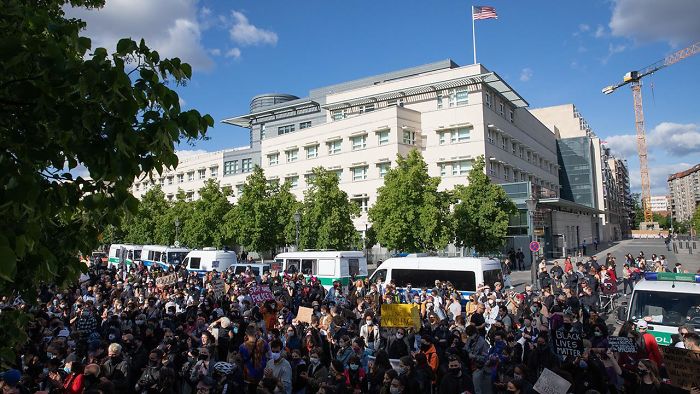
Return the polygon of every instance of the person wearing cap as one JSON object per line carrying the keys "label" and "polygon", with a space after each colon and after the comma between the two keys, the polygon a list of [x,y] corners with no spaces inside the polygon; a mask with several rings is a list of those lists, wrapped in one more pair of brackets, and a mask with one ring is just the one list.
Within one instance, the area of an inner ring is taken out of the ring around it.
{"label": "person wearing cap", "polygon": [[637,323],[637,329],[641,337],[644,342],[644,350],[646,354],[646,357],[655,362],[658,367],[661,367],[663,364],[663,360],[659,346],[654,335],[648,333],[648,322],[644,320],[639,320]]}
{"label": "person wearing cap", "polygon": [[15,369],[10,369],[0,374],[0,390],[3,394],[8,393],[16,394],[20,393],[19,383],[22,377],[21,372]]}

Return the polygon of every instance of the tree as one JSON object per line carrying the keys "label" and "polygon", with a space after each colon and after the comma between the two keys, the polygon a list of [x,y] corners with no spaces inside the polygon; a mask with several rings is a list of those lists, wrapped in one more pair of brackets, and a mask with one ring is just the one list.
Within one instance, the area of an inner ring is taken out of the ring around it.
{"label": "tree", "polygon": [[125,234],[124,239],[125,243],[139,244],[143,245],[156,243],[156,231],[158,222],[165,214],[169,207],[164,193],[159,185],[156,185],[147,191],[139,202],[136,213],[132,215],[128,215],[124,221],[124,225],[123,230]]}
{"label": "tree", "polygon": [[228,236],[223,227],[223,219],[230,210],[231,205],[226,197],[230,194],[230,190],[222,191],[219,186],[219,183],[213,180],[209,180],[199,191],[200,198],[192,203],[192,208],[188,216],[184,217],[184,225],[182,233],[182,242],[190,248],[200,248],[213,246],[219,248],[229,244],[232,237]]}
{"label": "tree", "polygon": [[377,202],[369,209],[369,216],[378,241],[389,249],[410,252],[443,249],[453,238],[453,222],[450,212],[451,196],[450,192],[438,191],[440,177],[429,177],[427,170],[427,165],[418,151],[414,149],[405,157],[397,154],[397,166],[389,170],[384,178],[384,185],[377,190]]}
{"label": "tree", "polygon": [[694,231],[694,235],[700,234],[700,205],[698,205],[693,215],[691,222],[691,227]]}
{"label": "tree", "polygon": [[644,221],[644,213],[642,208],[641,199],[641,193],[632,193],[633,207],[633,214],[634,212],[633,221],[633,228],[638,229],[640,228],[640,223]]}
{"label": "tree", "polygon": [[[186,201],[186,194],[182,189],[178,189],[174,202],[170,203],[166,212],[156,222],[156,226],[154,236],[154,243],[160,245],[174,245],[176,241],[180,242],[182,239],[182,234],[184,227],[186,218],[190,217],[194,208],[194,203]],[[179,223],[179,228],[176,228],[176,223]]]}
{"label": "tree", "polygon": [[268,182],[262,169],[257,165],[244,184],[242,194],[237,203],[224,217],[225,226],[224,235],[229,238],[235,240],[247,249],[263,253],[274,253],[278,247],[284,245],[289,233],[289,226],[297,201],[289,191],[288,185],[280,187],[276,184]]}
{"label": "tree", "polygon": [[360,210],[357,205],[349,201],[347,194],[339,188],[339,181],[337,175],[321,167],[313,168],[313,178],[306,192],[301,211],[300,236],[300,249],[326,249],[347,250],[357,243],[359,235],[354,226],[352,218],[359,215]]}
{"label": "tree", "polygon": [[[194,110],[181,112],[178,95],[172,88],[189,80],[192,74],[191,67],[177,59],[161,59],[158,53],[148,48],[143,40],[139,43],[129,39],[120,40],[111,56],[104,47],[91,50],[91,39],[79,36],[86,23],[79,20],[64,18],[63,7],[70,2],[66,0],[46,0],[42,1],[8,0],[3,2],[0,23],[0,39],[3,59],[0,63],[0,218],[0,295],[12,298],[19,295],[32,303],[43,282],[64,287],[74,282],[83,268],[77,257],[79,252],[88,253],[99,244],[99,235],[110,225],[117,225],[126,212],[136,213],[138,203],[128,190],[136,176],[142,173],[150,174],[177,166],[175,143],[200,139],[213,124],[213,119]],[[0,347],[0,363],[14,363],[13,349],[26,340],[25,315],[18,311],[0,313],[0,330],[6,336]],[[102,0],[70,0],[73,6],[99,7],[104,4]],[[91,178],[72,175],[78,165],[82,165]]]}
{"label": "tree", "polygon": [[454,215],[456,223],[456,245],[474,248],[479,253],[486,253],[495,251],[504,244],[510,217],[517,213],[517,208],[506,194],[504,189],[499,184],[492,184],[484,171],[484,158],[481,156],[476,159],[468,176],[468,186],[458,185],[455,189],[455,194],[458,201],[454,208]]}

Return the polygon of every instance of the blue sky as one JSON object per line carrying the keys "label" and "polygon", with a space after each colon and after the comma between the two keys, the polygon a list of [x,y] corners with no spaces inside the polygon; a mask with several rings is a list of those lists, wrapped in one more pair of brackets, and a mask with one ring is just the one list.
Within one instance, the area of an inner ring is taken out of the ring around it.
{"label": "blue sky", "polygon": [[[81,17],[88,22],[87,36],[100,46],[113,47],[119,37],[145,38],[151,47],[168,56],[180,56],[196,68],[191,84],[179,90],[184,106],[211,114],[217,121],[247,112],[252,95],[273,91],[305,96],[309,89],[449,58],[460,64],[472,64],[471,5],[490,5],[497,9],[499,20],[476,21],[478,61],[505,78],[534,108],[573,102],[596,133],[630,164],[633,190],[639,187],[631,92],[626,87],[607,97],[600,92],[603,87],[618,82],[625,72],[642,68],[700,39],[700,0],[665,0],[663,12],[656,0],[531,1],[493,0],[487,2],[394,0],[320,1],[107,0],[106,8],[98,11],[68,10],[69,15]],[[700,86],[700,55],[664,69],[645,81],[644,98],[653,194],[665,193],[666,175],[700,163],[700,110],[695,93]],[[217,123],[206,141],[179,148],[183,151],[215,150],[248,144],[248,133],[244,129]]]}

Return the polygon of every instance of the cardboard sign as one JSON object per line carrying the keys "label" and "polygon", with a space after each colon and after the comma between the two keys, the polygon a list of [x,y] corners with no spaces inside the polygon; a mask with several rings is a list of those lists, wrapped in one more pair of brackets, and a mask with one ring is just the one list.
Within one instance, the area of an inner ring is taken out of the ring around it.
{"label": "cardboard sign", "polygon": [[169,274],[171,275],[163,276],[156,278],[156,286],[159,287],[171,286],[177,282],[177,274]]}
{"label": "cardboard sign", "polygon": [[577,357],[581,357],[583,350],[583,343],[580,332],[576,331],[566,331],[562,328],[555,331],[554,345],[557,354],[564,357],[570,356]]}
{"label": "cardboard sign", "polygon": [[420,329],[420,317],[419,310],[417,305],[403,304],[381,304],[381,326],[385,328],[393,327],[400,328],[414,327],[416,330]]}
{"label": "cardboard sign", "polygon": [[541,394],[566,394],[571,385],[571,383],[565,379],[545,367],[533,388],[536,391]]}
{"label": "cardboard sign", "polygon": [[632,338],[616,336],[608,336],[608,341],[610,349],[614,352],[623,353],[637,353],[637,348]]}
{"label": "cardboard sign", "polygon": [[693,386],[700,387],[700,351],[696,351],[668,346],[659,346],[662,349],[664,362],[672,384],[690,390]]}
{"label": "cardboard sign", "polygon": [[313,314],[313,310],[312,308],[304,307],[299,307],[296,318],[299,322],[311,323],[311,319]]}
{"label": "cardboard sign", "polygon": [[270,300],[274,300],[274,297],[268,285],[263,285],[261,286],[255,286],[250,289],[250,296],[254,304],[255,303],[259,303],[264,302]]}
{"label": "cardboard sign", "polygon": [[224,296],[225,288],[225,283],[223,279],[221,278],[216,278],[211,281],[212,289],[214,292],[215,297],[218,299],[222,298]]}

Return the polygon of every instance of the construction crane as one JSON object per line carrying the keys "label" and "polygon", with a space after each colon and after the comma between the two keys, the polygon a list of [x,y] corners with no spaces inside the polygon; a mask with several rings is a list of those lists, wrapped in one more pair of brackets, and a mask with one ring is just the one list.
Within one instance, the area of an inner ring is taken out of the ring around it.
{"label": "construction crane", "polygon": [[651,196],[647,154],[641,86],[641,79],[677,62],[694,55],[700,52],[700,42],[699,42],[675,52],[667,56],[663,59],[643,69],[636,71],[632,71],[625,74],[621,83],[603,88],[602,92],[607,95],[610,94],[620,87],[630,84],[633,95],[638,154],[640,163],[642,194],[642,204],[644,215],[644,220],[647,224],[653,222],[653,218],[650,201]]}

